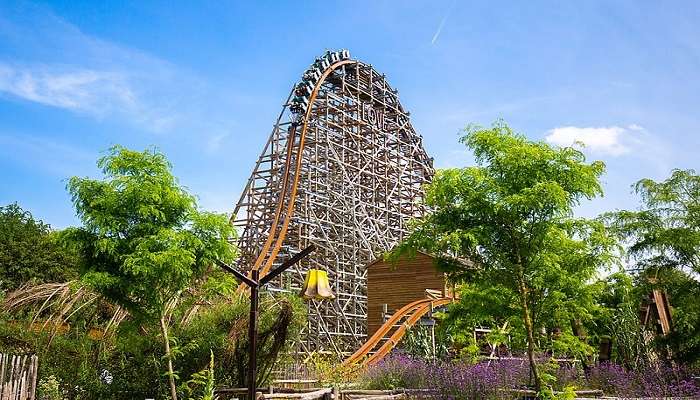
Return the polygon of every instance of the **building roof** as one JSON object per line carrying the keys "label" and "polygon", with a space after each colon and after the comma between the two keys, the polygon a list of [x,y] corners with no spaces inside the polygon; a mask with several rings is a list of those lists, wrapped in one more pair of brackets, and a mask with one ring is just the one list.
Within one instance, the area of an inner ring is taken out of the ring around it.
{"label": "building roof", "polygon": [[[466,267],[473,267],[474,263],[469,260],[461,258],[453,258],[451,259],[461,264]],[[365,268],[369,268],[374,265],[382,262],[386,262],[391,263],[391,261],[385,260],[383,255],[367,264]],[[417,250],[416,255],[418,254],[434,259],[438,257],[433,254]],[[411,256],[407,255],[402,255],[401,258],[412,258]]]}

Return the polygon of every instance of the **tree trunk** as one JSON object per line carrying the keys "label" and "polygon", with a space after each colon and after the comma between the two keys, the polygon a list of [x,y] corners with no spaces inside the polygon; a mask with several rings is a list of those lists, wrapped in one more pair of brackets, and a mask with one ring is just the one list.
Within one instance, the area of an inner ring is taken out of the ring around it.
{"label": "tree trunk", "polygon": [[528,304],[529,298],[528,299],[529,294],[527,286],[525,284],[521,265],[520,267],[520,273],[518,277],[518,284],[521,302],[521,307],[523,314],[523,321],[526,329],[528,346],[527,350],[530,367],[536,391],[539,392],[542,386],[535,359],[535,349],[534,330],[529,308]]}
{"label": "tree trunk", "polygon": [[172,400],[177,400],[177,394],[173,366],[169,341],[167,325],[165,320],[165,316],[161,316],[160,322],[161,330],[163,337],[165,346],[165,350],[167,361],[169,383],[171,394]]}

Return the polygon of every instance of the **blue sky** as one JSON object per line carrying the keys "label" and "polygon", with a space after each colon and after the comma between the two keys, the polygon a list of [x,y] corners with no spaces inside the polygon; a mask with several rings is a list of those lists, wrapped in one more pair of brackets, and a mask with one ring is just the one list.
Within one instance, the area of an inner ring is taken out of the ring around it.
{"label": "blue sky", "polygon": [[699,2],[595,1],[548,2],[442,1],[385,1],[227,2],[130,2],[16,2],[7,0],[0,3],[0,205],[15,201],[58,228],[78,223],[65,190],[65,179],[73,175],[99,176],[94,160],[113,143],[139,149],[154,144],[168,155],[181,182],[200,198],[203,208],[230,213],[287,94],[307,65],[325,49],[348,48],[354,56],[385,73],[400,95],[438,168],[471,165],[473,158],[456,142],[460,129],[471,122],[486,125],[500,117],[530,138],[565,145],[576,139],[589,143],[585,153],[608,164],[605,197],[578,208],[579,215],[590,216],[609,209],[637,207],[629,186],[640,177],[664,178],[672,168],[700,168],[700,12]]}

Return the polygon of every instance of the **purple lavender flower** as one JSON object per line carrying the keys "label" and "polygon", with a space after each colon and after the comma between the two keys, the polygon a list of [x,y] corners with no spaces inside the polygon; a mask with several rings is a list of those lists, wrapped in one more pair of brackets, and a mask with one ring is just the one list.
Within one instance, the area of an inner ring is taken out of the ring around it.
{"label": "purple lavender flower", "polygon": [[[511,390],[526,388],[530,377],[529,364],[523,360],[504,360],[472,364],[460,362],[427,361],[396,352],[368,369],[362,377],[361,382],[367,387],[377,389],[436,389],[442,399],[508,399],[514,396]],[[542,358],[541,363],[550,373],[556,377],[555,390],[563,390],[564,387],[573,385],[579,388],[601,389],[608,395],[623,397],[683,397],[700,398],[700,384],[692,380],[690,372],[686,368],[662,365],[655,368],[647,368],[633,372],[613,363],[602,363],[589,369],[585,375],[580,367],[564,364],[554,365]]]}

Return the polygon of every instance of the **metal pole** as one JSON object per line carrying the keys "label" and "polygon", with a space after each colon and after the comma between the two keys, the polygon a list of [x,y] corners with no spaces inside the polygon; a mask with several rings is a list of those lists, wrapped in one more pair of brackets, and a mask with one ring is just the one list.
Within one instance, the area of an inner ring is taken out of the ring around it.
{"label": "metal pole", "polygon": [[248,383],[248,400],[256,400],[256,389],[257,347],[258,307],[259,286],[257,285],[259,277],[259,271],[255,269],[251,271],[251,277],[254,282],[256,282],[256,285],[251,286],[249,326],[249,360]]}
{"label": "metal pole", "polygon": [[218,265],[226,271],[232,274],[240,281],[250,287],[250,301],[249,328],[248,332],[249,342],[248,387],[248,400],[256,400],[257,350],[258,311],[259,301],[259,293],[260,287],[268,283],[274,278],[290,267],[298,262],[309,254],[315,249],[315,245],[311,245],[306,248],[282,264],[276,269],[270,272],[261,279],[259,275],[260,273],[258,269],[252,269],[250,272],[250,277],[219,260],[215,260]]}

